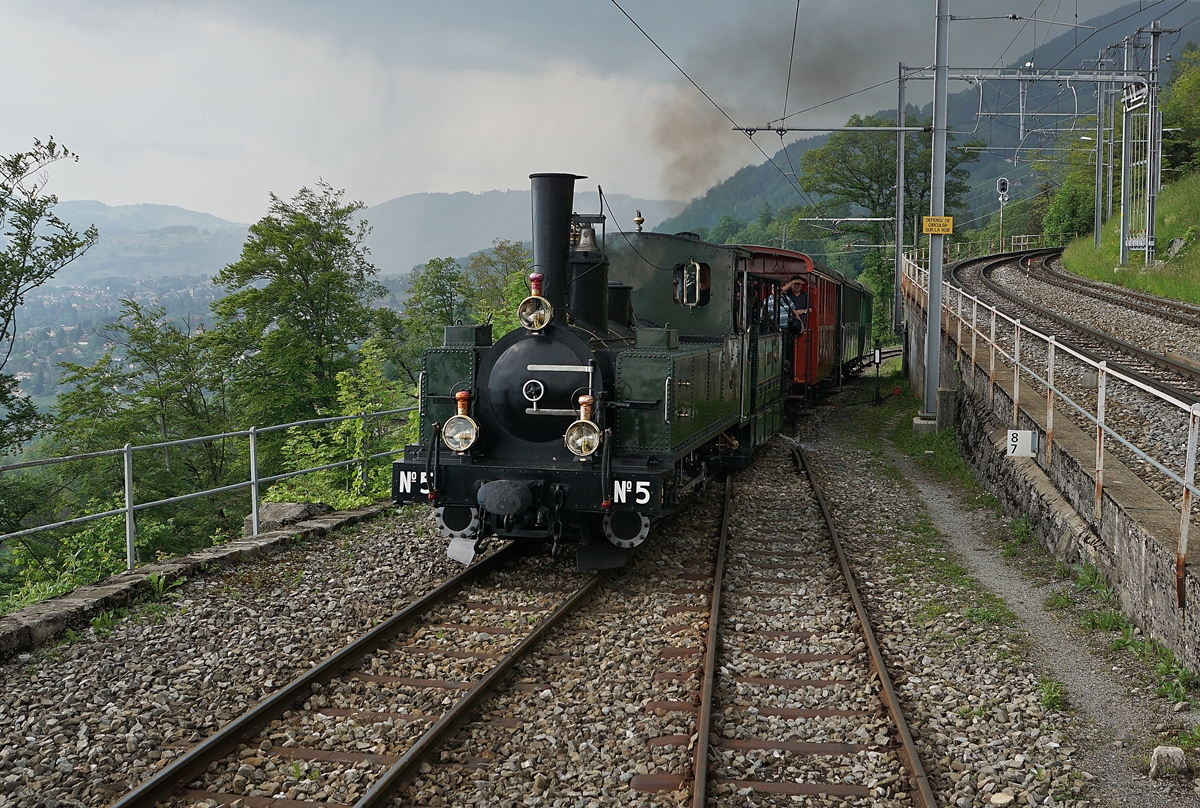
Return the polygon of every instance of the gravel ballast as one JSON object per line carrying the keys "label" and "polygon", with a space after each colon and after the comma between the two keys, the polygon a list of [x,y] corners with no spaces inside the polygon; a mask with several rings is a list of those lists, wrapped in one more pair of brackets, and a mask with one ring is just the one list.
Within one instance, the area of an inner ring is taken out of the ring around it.
{"label": "gravel ballast", "polygon": [[410,515],[383,517],[218,574],[195,576],[160,602],[140,604],[106,630],[83,630],[75,641],[23,655],[0,668],[0,807],[106,806],[187,747],[201,740],[302,670],[325,658],[410,599],[451,574],[441,537],[432,538],[427,523]]}

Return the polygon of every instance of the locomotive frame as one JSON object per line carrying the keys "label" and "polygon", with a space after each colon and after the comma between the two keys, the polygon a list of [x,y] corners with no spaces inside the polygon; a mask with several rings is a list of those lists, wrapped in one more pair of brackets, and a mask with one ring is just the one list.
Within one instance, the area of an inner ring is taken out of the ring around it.
{"label": "locomotive frame", "polygon": [[418,392],[420,436],[393,465],[392,495],[396,503],[431,502],[451,557],[468,564],[487,536],[550,543],[557,555],[568,541],[578,541],[577,564],[581,570],[623,566],[627,550],[644,542],[652,524],[672,512],[717,469],[748,466],[753,452],[779,430],[792,379],[784,375],[784,352],[793,348],[779,325],[781,279],[754,270],[754,257],[772,249],[710,244],[692,234],[624,233],[606,237],[603,216],[572,214],[575,174],[531,174],[534,227],[532,290],[517,312],[523,325],[492,344],[490,324],[446,327],[444,344],[424,352]]}

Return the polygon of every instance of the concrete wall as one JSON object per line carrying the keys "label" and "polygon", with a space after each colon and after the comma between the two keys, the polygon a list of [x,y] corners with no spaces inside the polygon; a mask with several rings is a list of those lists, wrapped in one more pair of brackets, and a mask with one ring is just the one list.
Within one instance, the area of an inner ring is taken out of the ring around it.
{"label": "concrete wall", "polygon": [[[970,340],[965,327],[962,352],[955,342],[956,328],[945,329],[941,354],[942,386],[958,389],[958,437],[963,456],[986,486],[996,494],[1008,516],[1025,517],[1032,523],[1036,537],[1057,559],[1070,564],[1085,561],[1098,567],[1119,594],[1122,611],[1148,634],[1166,644],[1193,670],[1200,669],[1200,578],[1195,563],[1189,561],[1185,581],[1185,608],[1176,606],[1175,556],[1181,514],[1108,452],[1105,456],[1104,487],[1100,519],[1095,519],[1095,435],[1077,428],[1062,409],[1056,411],[1053,442],[1047,461],[1046,400],[1023,376],[1018,421],[1013,423],[1012,374],[998,359],[994,386],[988,384],[989,352],[980,344],[975,360],[970,355]],[[906,299],[910,377],[915,388],[923,376],[924,312]],[[1006,429],[1029,429],[1038,434],[1038,457],[1027,459],[1005,456]]]}

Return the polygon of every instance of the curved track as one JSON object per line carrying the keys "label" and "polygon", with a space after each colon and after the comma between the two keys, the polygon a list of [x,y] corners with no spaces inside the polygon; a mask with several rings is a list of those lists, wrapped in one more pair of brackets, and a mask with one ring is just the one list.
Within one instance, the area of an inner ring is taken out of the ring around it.
{"label": "curved track", "polygon": [[[209,799],[223,805],[248,793],[247,805],[274,803],[275,794],[255,797],[254,773],[241,771],[248,751],[256,759],[278,760],[277,766],[316,762],[327,769],[340,766],[358,770],[352,795],[354,808],[384,805],[433,751],[470,716],[519,659],[526,655],[548,630],[581,605],[608,576],[597,574],[572,591],[562,589],[562,575],[521,567],[515,546],[510,545],[461,572],[269,697],[190,750],[114,804],[114,808],[150,808],[183,796],[189,803]],[[363,720],[379,732],[374,743],[349,743],[345,749],[305,748],[302,742],[312,721],[347,719]],[[446,681],[425,673],[430,658],[449,660],[460,681]],[[397,703],[431,707],[449,702],[441,716],[400,712]],[[285,799],[278,803],[296,806],[318,804]],[[328,794],[329,804],[345,805]],[[424,724],[426,729],[414,733],[410,728]],[[463,692],[457,699],[445,694]]]}
{"label": "curved track", "polygon": [[1054,337],[1095,361],[1107,361],[1109,366],[1162,392],[1190,404],[1200,402],[1200,367],[1147,350],[1025,299],[996,283],[990,276],[999,266],[1016,262],[1024,269],[1026,264],[1036,262],[1040,268],[1062,252],[1057,249],[1034,251],[1018,256],[976,259],[960,262],[951,271],[951,283],[984,298],[991,298],[994,305],[1002,306],[1011,316],[1020,318],[1023,325],[1030,325]]}
{"label": "curved track", "polygon": [[[1098,479],[1105,455],[1112,455],[1167,502],[1185,508],[1185,499],[1180,481],[1186,470],[1190,407],[1200,403],[1200,365],[1186,358],[1164,353],[1162,346],[1150,351],[1133,341],[1160,346],[1179,345],[1185,327],[1131,311],[1126,321],[1113,300],[1091,306],[1089,298],[1057,298],[1055,290],[1023,277],[1026,263],[1044,267],[1060,253],[1056,249],[965,260],[952,269],[950,282],[1043,334],[1054,336],[1057,343],[1087,358],[1091,366],[1060,350],[1056,355],[1055,386],[1072,405],[1056,407],[1085,433],[1096,433],[1098,418],[1112,439],[1104,439],[1096,461]],[[1034,376],[1030,388],[1045,394],[1045,381],[1036,377],[1037,368],[1045,368],[1048,351],[1044,341],[1021,338],[1022,365]],[[960,322],[950,293],[949,322],[959,328],[967,346],[963,353],[974,353],[976,344],[969,334],[973,316],[965,300]],[[1001,351],[1013,356],[1015,329],[1006,321],[996,320],[995,340]],[[1112,374],[1098,375],[1095,365],[1101,362],[1134,382],[1122,383]],[[1003,272],[1020,293],[999,284],[990,276]],[[1092,324],[1078,322],[1073,308],[1086,312]],[[990,324],[976,323],[986,342]],[[1106,333],[1110,329],[1121,333],[1123,340]],[[1071,318],[1061,313],[1066,308],[1072,313]],[[1040,303],[1025,298],[1038,297]]]}
{"label": "curved track", "polygon": [[1044,282],[1070,291],[1152,315],[1169,321],[1200,328],[1200,306],[1180,301],[1176,301],[1135,290],[1082,277],[1050,266],[1056,255],[1052,254],[1041,260],[1027,263],[1026,269]]}

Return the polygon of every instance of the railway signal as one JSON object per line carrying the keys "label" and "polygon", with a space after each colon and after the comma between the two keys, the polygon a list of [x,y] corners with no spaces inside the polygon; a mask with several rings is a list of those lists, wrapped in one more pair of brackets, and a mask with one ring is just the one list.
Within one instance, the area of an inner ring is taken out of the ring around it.
{"label": "railway signal", "polygon": [[1004,207],[1009,200],[1009,181],[1006,177],[997,178],[996,187],[1000,206],[999,223],[999,232],[1001,251],[1003,251],[1003,219]]}

